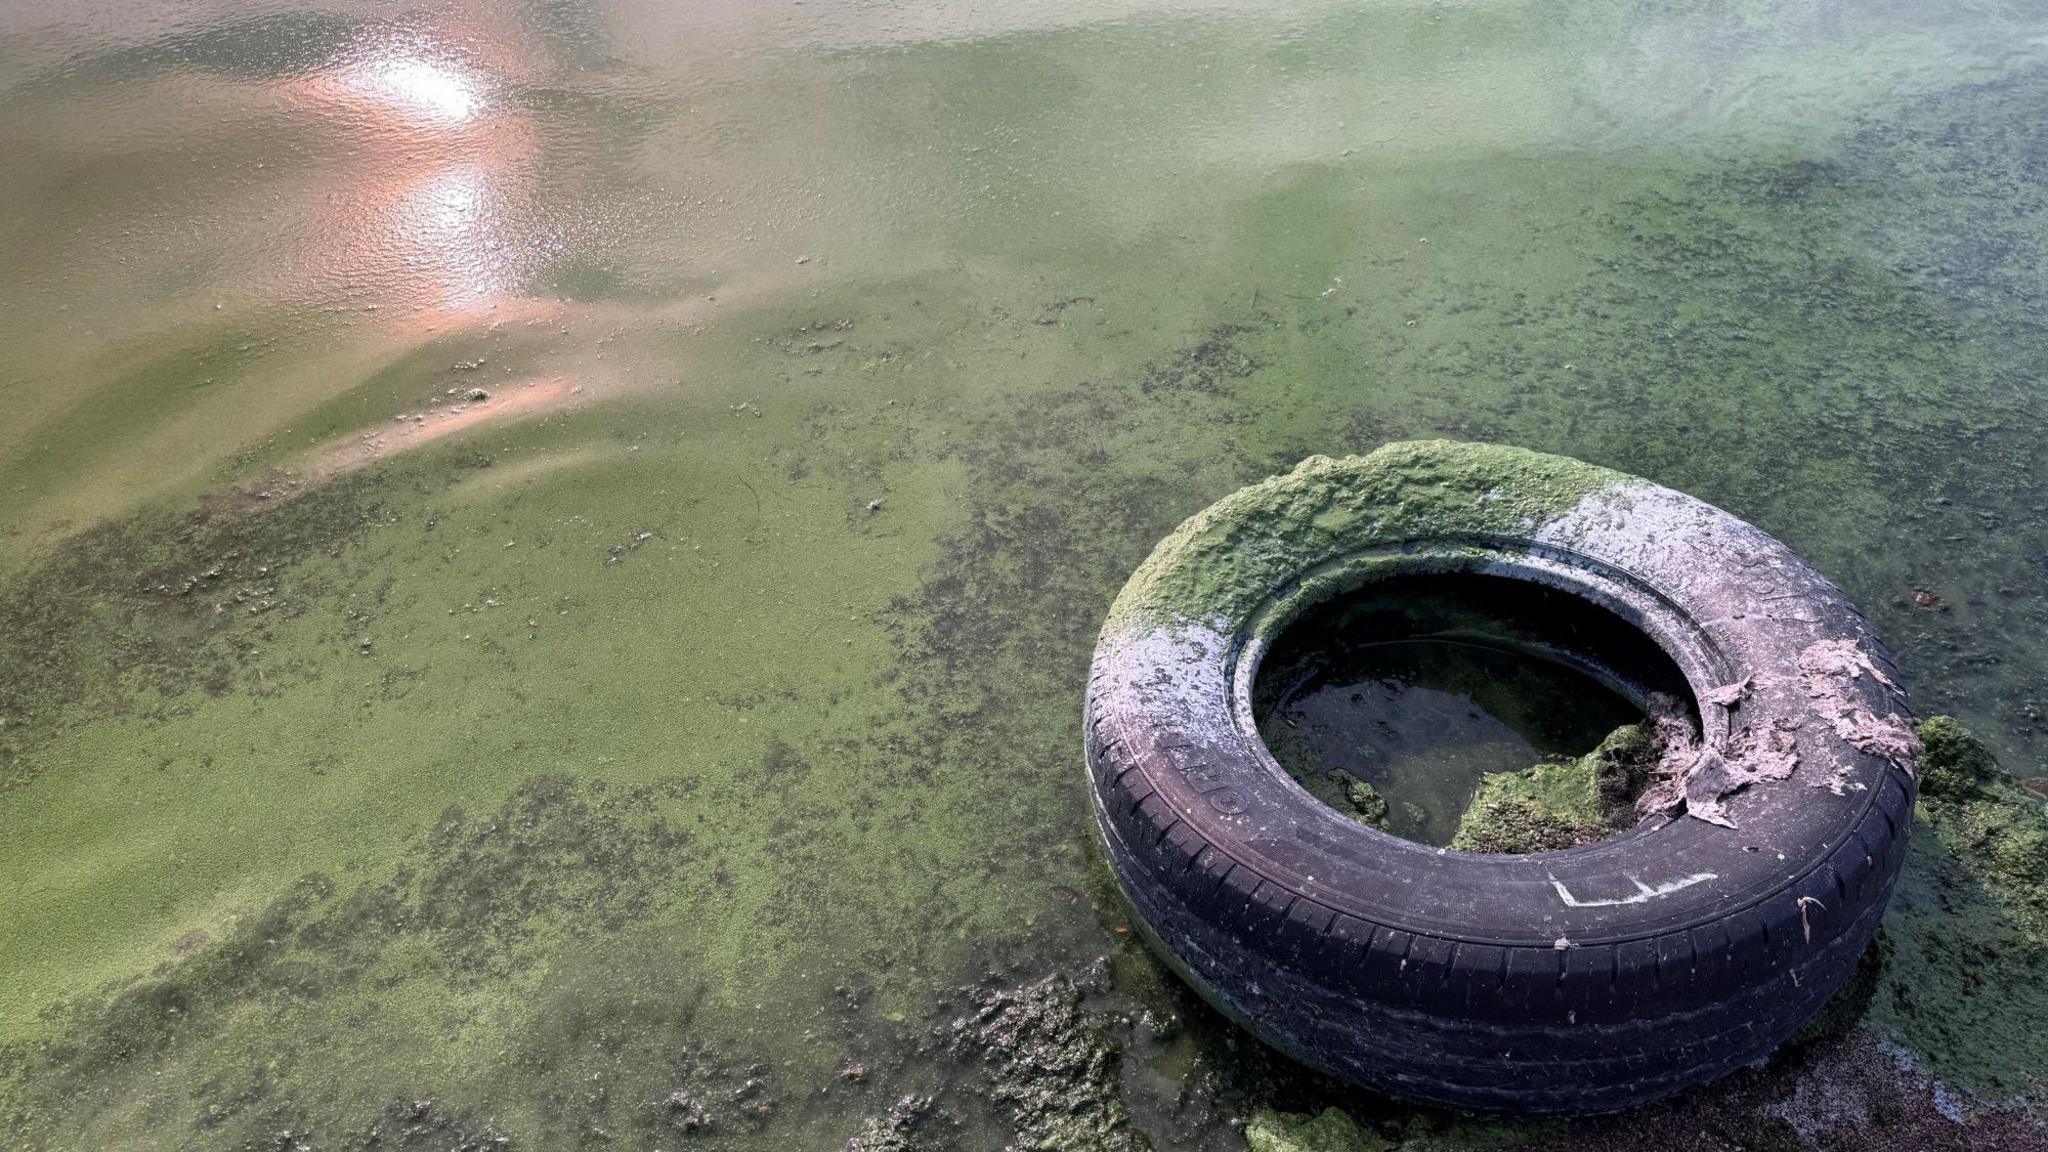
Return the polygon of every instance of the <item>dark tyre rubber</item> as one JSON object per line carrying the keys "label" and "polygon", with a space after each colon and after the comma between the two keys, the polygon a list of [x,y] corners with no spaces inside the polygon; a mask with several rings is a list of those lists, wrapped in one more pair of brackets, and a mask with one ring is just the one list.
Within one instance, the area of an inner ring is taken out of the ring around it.
{"label": "dark tyre rubber", "polygon": [[[1906,708],[1881,641],[1835,587],[1775,539],[1711,505],[1632,477],[1516,450],[1437,442],[1390,446],[1366,458],[1312,461],[1211,507],[1162,544],[1119,597],[1096,652],[1086,703],[1086,750],[1096,814],[1111,865],[1151,945],[1214,1005],[1273,1046],[1322,1071],[1408,1098],[1487,1111],[1582,1113],[1621,1109],[1710,1081],[1767,1055],[1814,1014],[1850,974],[1876,929],[1905,853],[1916,789]],[[1601,844],[1525,856],[1470,854],[1411,843],[1348,819],[1306,794],[1269,755],[1250,716],[1250,690],[1260,659],[1281,628],[1312,603],[1394,573],[1473,572],[1533,581],[1593,600],[1645,634],[1678,665],[1693,693],[1702,755],[1683,788],[1694,814],[1658,817]]]}

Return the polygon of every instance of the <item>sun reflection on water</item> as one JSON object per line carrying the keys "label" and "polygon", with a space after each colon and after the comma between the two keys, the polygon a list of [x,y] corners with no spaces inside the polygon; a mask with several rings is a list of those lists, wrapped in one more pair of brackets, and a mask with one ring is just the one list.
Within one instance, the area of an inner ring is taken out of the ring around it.
{"label": "sun reflection on water", "polygon": [[467,122],[481,111],[484,105],[482,86],[471,72],[456,66],[401,50],[373,53],[343,69],[339,78],[342,85],[355,93],[429,119],[453,123]]}
{"label": "sun reflection on water", "polygon": [[479,164],[463,164],[436,171],[401,195],[389,218],[401,245],[414,255],[410,259],[429,262],[443,307],[458,309],[480,306],[509,285],[501,257],[502,242],[490,174]]}
{"label": "sun reflection on water", "polygon": [[532,199],[522,193],[539,145],[536,126],[516,101],[493,99],[522,69],[521,55],[499,37],[482,37],[492,48],[482,56],[455,50],[441,38],[415,29],[367,37],[316,70],[287,84],[294,105],[315,111],[349,143],[346,162],[329,169],[331,186],[318,228],[322,279],[356,299],[411,306],[409,310],[448,323],[486,312],[508,293],[514,293],[531,254],[522,241],[536,224]]}

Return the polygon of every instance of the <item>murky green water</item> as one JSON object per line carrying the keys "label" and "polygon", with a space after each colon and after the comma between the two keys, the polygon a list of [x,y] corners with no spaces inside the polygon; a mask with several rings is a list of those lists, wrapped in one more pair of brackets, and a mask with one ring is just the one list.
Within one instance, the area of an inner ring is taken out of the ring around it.
{"label": "murky green water", "polygon": [[[0,1124],[21,1147],[244,1147],[290,1129],[316,1147],[501,1133],[522,1147],[834,1148],[903,1093],[943,1091],[962,1147],[1007,1139],[944,1039],[967,982],[1079,971],[1108,955],[1118,995],[1191,1020],[1130,1049],[1130,1105],[1163,1147],[1230,1146],[1230,1117],[1275,1097],[1275,1073],[1173,992],[1132,942],[1090,852],[1077,717],[1093,628],[1129,568],[1183,515],[1302,456],[1430,435],[1493,439],[1588,458],[1695,492],[1781,535],[1847,588],[1895,644],[1921,709],[1961,714],[2024,776],[2048,759],[2048,327],[2048,11],[2035,4],[1465,4],[875,3],[183,4],[102,1],[0,8],[0,1044]],[[2044,1059],[2032,1007],[1971,989],[1931,1007],[1881,998],[1874,1022],[1930,1050],[1952,1020],[2012,1021],[1948,1072],[1980,1085]],[[715,1127],[684,1133],[669,1096],[709,1100]]]}
{"label": "murky green water", "polygon": [[1574,760],[1592,751],[1618,727],[1642,721],[1652,692],[1680,700],[1687,694],[1683,676],[1648,640],[1609,613],[1554,590],[1501,578],[1431,576],[1385,580],[1311,608],[1285,630],[1258,668],[1252,707],[1262,738],[1276,759],[1309,793],[1347,814],[1371,817],[1379,808],[1367,799],[1364,813],[1352,796],[1354,782],[1368,783],[1384,802],[1387,830],[1425,844],[1449,845],[1485,774],[1521,771],[1544,761]]}
{"label": "murky green water", "polygon": [[1361,645],[1322,666],[1306,670],[1286,687],[1260,722],[1260,732],[1280,763],[1316,797],[1346,812],[1345,785],[1352,779],[1372,784],[1389,805],[1389,831],[1434,846],[1448,844],[1484,774],[1519,771],[1544,760],[1575,758],[1591,751],[1616,727],[1641,719],[1642,714],[1596,681],[1568,667],[1511,651],[1447,641],[1399,641]]}

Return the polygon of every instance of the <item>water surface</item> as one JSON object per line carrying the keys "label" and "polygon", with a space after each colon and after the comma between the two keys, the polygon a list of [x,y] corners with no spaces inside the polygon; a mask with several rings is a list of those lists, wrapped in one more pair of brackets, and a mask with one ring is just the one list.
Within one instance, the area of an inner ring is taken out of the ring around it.
{"label": "water surface", "polygon": [[[1780,535],[1846,588],[1895,644],[1921,710],[1959,712],[2026,774],[2046,753],[2047,267],[2048,14],[2035,4],[1021,3],[187,3],[93,0],[0,8],[0,962],[8,1132],[27,1147],[224,1147],[309,1128],[338,1144],[426,1099],[447,1131],[500,1130],[528,1147],[670,1147],[672,1091],[721,1100],[707,1147],[833,1148],[905,1091],[946,1091],[962,1063],[936,1044],[966,982],[1078,970],[1108,954],[1128,994],[1168,1004],[1091,858],[1076,718],[1094,628],[1127,572],[1178,519],[1298,458],[1420,436],[1482,438],[1575,455],[1697,493]],[[1259,1104],[1264,1081],[1226,1077],[1214,1124],[1189,1119],[1180,1078],[1236,1049],[1206,1025],[1135,1061],[1133,1106],[1170,1147],[1229,1146],[1229,1109]],[[2039,1027],[2008,1032],[1961,1075],[2040,1066]],[[1000,1146],[1003,1123],[959,1090],[965,1145]],[[1887,1001],[1891,1032],[1910,1041],[1938,1026]],[[1989,998],[1937,1014],[1988,1018]]]}
{"label": "water surface", "polygon": [[[1261,735],[1281,765],[1319,799],[1347,812],[1344,785],[1353,779],[1371,784],[1388,802],[1388,831],[1426,844],[1449,845],[1461,816],[1486,773],[1517,772],[1541,762],[1577,758],[1591,752],[1613,730],[1643,717],[1629,701],[1590,676],[1558,661],[1498,647],[1448,640],[1359,641],[1326,645],[1297,655],[1259,722]],[[1290,654],[1275,652],[1276,665]]]}

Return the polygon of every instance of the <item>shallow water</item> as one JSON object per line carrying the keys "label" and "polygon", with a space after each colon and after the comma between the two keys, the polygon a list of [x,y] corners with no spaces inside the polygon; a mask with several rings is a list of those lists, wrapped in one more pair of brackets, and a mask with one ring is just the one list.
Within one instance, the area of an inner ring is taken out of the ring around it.
{"label": "shallow water", "polygon": [[1690,698],[1683,675],[1644,635],[1608,611],[1550,588],[1503,577],[1442,573],[1388,578],[1312,606],[1282,631],[1256,670],[1251,704],[1260,735],[1275,758],[1308,792],[1349,815],[1357,809],[1349,795],[1351,781],[1369,782],[1386,800],[1389,831],[1431,845],[1448,845],[1485,774],[1521,771],[1543,761],[1574,760],[1594,750],[1614,729],[1643,720],[1647,709]]}
{"label": "shallow water", "polygon": [[1409,839],[1438,846],[1450,843],[1462,814],[1485,774],[1520,771],[1545,760],[1573,759],[1592,751],[1615,728],[1642,719],[1642,713],[1597,680],[1563,664],[1525,653],[1455,641],[1418,640],[1348,645],[1298,670],[1259,719],[1261,734],[1278,761],[1314,795],[1344,812],[1343,784],[1348,778],[1370,782],[1388,803],[1388,830]]}
{"label": "shallow water", "polygon": [[[1095,625],[1130,567],[1183,515],[1304,455],[1440,434],[1558,450],[1689,490],[1779,534],[1844,586],[1894,643],[1921,711],[1956,711],[2026,776],[2048,755],[2048,422],[2042,268],[2048,265],[2048,12],[2033,4],[1533,4],[907,3],[158,4],[105,0],[0,7],[0,828],[0,1118],[26,1147],[235,1146],[291,1128],[337,1145],[425,1100],[447,1132],[494,1125],[526,1146],[667,1146],[673,1090],[719,1099],[708,1147],[834,1147],[901,1093],[955,1085],[960,1060],[934,1046],[966,981],[1078,970],[1107,954],[1122,994],[1156,1006],[1171,988],[1134,945],[1090,855],[1077,706]],[[1133,1108],[1168,1134],[1182,1072],[1222,1067],[1240,1102],[1263,1099],[1223,1028],[1193,1028],[1133,1062]],[[2039,1066],[2042,1028],[2018,1028],[1957,1075]],[[1000,1144],[1000,1123],[960,1090],[965,1144]],[[1936,1026],[1889,1006],[1883,1024],[1910,1044]]]}

